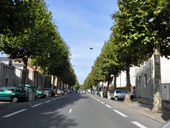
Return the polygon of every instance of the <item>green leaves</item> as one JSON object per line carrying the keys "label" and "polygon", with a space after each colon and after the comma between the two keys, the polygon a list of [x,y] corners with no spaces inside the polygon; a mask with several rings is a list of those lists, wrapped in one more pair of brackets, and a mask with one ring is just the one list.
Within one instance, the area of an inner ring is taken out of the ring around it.
{"label": "green leaves", "polygon": [[[0,24],[0,51],[2,51],[10,56],[10,58],[16,59],[18,58],[23,59],[26,57],[32,59],[30,63],[34,66],[38,67],[42,69],[46,68],[48,73],[51,75],[55,75],[61,76],[64,72],[69,71],[69,79],[74,86],[75,76],[74,71],[71,66],[69,56],[70,58],[70,53],[69,48],[66,43],[62,39],[52,18],[52,13],[48,11],[48,8],[44,0],[20,0],[22,1],[14,0],[2,0],[0,3],[0,9],[4,11],[0,14],[0,18],[4,20]],[[63,74],[62,79],[66,80]],[[69,83],[69,81],[66,82]]]}

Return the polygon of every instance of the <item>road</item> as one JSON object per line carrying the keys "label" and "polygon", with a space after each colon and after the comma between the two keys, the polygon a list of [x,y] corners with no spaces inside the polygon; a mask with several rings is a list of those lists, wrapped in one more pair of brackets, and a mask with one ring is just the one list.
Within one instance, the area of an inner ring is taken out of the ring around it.
{"label": "road", "polygon": [[0,128],[160,128],[161,124],[140,115],[138,115],[119,106],[116,101],[110,102],[106,99],[94,95],[86,94],[75,93],[58,97],[54,97],[49,99],[41,100],[38,102],[18,107],[12,108],[7,111],[0,113]]}

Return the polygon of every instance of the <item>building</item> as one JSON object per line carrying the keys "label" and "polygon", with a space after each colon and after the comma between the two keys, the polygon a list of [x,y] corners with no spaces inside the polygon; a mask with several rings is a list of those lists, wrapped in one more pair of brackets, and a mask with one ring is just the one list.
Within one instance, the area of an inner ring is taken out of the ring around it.
{"label": "building", "polygon": [[[139,97],[148,98],[152,100],[153,99],[154,87],[154,78],[153,73],[154,71],[153,58],[152,56],[149,60],[140,67],[135,67],[136,78],[135,83],[136,81],[136,96]],[[167,59],[163,57],[162,56],[160,60],[161,62],[161,67],[160,65],[161,71],[161,81],[162,99],[165,100],[169,100],[170,102],[170,74],[169,76],[170,70],[170,60]]]}

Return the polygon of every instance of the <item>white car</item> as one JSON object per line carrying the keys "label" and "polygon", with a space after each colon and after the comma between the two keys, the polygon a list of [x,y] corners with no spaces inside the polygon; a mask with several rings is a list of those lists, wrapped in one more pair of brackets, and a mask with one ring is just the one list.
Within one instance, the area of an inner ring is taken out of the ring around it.
{"label": "white car", "polygon": [[[111,94],[110,94],[112,99],[116,100],[123,99],[124,99],[126,94],[126,90],[113,90]],[[130,93],[130,97],[131,99],[135,97],[136,96],[132,93]]]}
{"label": "white car", "polygon": [[63,95],[64,93],[64,91],[59,89],[57,89],[57,94],[59,95]]}

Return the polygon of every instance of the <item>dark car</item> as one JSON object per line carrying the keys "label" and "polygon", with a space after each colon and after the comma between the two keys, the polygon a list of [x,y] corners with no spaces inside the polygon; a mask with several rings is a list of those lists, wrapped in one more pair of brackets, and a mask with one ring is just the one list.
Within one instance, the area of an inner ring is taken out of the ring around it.
{"label": "dark car", "polygon": [[46,97],[55,96],[55,91],[47,88],[46,89],[45,87],[44,92],[46,96]]}
{"label": "dark car", "polygon": [[0,87],[0,100],[10,100],[14,102],[18,102],[18,100],[27,100],[28,97],[26,96],[26,92],[23,88],[10,86],[3,86],[5,87]]}

